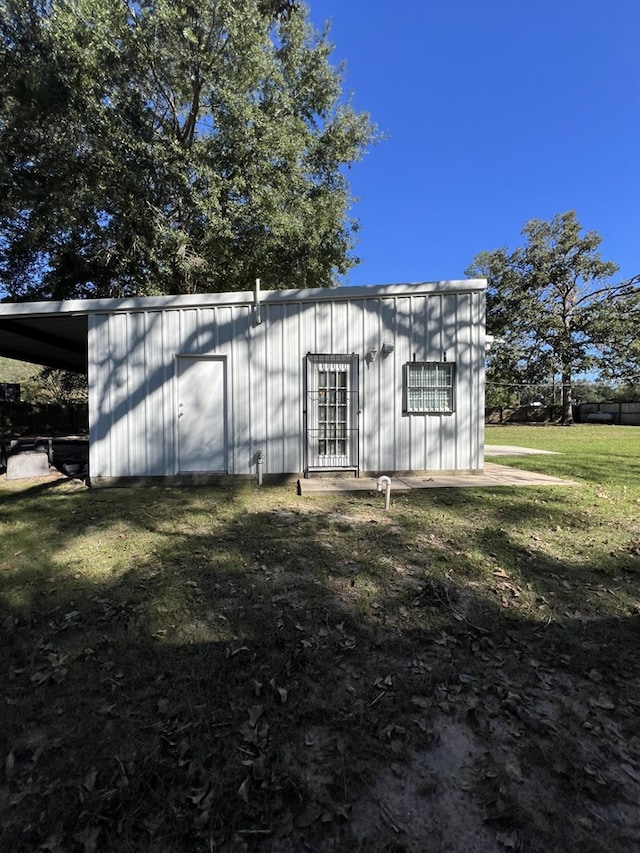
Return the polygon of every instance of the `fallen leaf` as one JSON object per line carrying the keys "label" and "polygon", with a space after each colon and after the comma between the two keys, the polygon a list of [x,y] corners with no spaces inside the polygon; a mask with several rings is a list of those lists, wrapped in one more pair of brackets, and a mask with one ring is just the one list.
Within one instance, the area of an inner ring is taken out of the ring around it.
{"label": "fallen leaf", "polygon": [[334,807],[335,814],[345,820],[349,819],[351,813],[352,805],[350,804],[345,804],[343,805],[338,805]]}
{"label": "fallen leaf", "polygon": [[160,828],[163,822],[163,816],[160,814],[150,818],[145,818],[142,822],[142,824],[149,833],[152,836],[156,834]]}
{"label": "fallen leaf", "polygon": [[640,784],[640,775],[631,765],[627,764],[621,764],[621,769],[632,779],[636,782]]}
{"label": "fallen leaf", "polygon": [[74,839],[83,845],[84,853],[94,853],[101,830],[101,826],[86,826],[79,832],[74,835]]}
{"label": "fallen leaf", "polygon": [[243,799],[245,803],[249,804],[249,799],[250,781],[248,776],[243,782],[239,788],[237,792],[239,797]]}
{"label": "fallen leaf", "polygon": [[261,755],[252,762],[252,770],[253,776],[256,781],[263,781],[266,777],[266,772],[265,759],[263,755]]}
{"label": "fallen leaf", "polygon": [[249,725],[254,728],[257,724],[264,712],[264,707],[260,705],[253,705],[249,710]]}
{"label": "fallen leaf", "polygon": [[210,811],[209,809],[205,809],[198,814],[194,820],[194,825],[196,829],[201,830],[206,826],[209,821]]}
{"label": "fallen leaf", "polygon": [[517,850],[519,846],[517,835],[516,831],[514,830],[510,833],[503,832],[496,835],[496,840],[504,847],[508,849]]}
{"label": "fallen leaf", "polygon": [[61,838],[59,834],[50,835],[49,838],[38,847],[38,851],[48,851],[48,853],[62,853]]}
{"label": "fallen leaf", "polygon": [[188,797],[194,805],[198,806],[205,798],[210,789],[210,785],[208,783],[199,789],[197,789]]}
{"label": "fallen leaf", "polygon": [[94,769],[88,773],[84,780],[83,784],[85,789],[90,793],[94,791],[97,775],[97,770]]}
{"label": "fallen leaf", "polygon": [[615,707],[614,703],[607,697],[602,694],[601,693],[597,700],[592,700],[592,704],[597,707],[607,710],[613,710]]}
{"label": "fallen leaf", "polygon": [[316,803],[309,803],[295,819],[295,825],[300,828],[306,828],[316,821],[322,815],[322,808]]}
{"label": "fallen leaf", "polygon": [[13,752],[9,752],[6,757],[5,762],[5,777],[9,780],[13,778],[15,765],[15,757]]}

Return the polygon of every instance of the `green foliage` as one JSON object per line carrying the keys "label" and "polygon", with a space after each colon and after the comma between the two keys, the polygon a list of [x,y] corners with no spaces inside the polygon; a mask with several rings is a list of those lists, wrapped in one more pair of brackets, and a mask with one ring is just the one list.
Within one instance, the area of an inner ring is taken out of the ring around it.
{"label": "green foliage", "polygon": [[640,345],[637,340],[639,293],[636,280],[613,285],[609,279],[618,271],[615,263],[602,260],[598,251],[602,238],[594,231],[583,233],[574,211],[556,215],[551,221],[531,220],[524,226],[525,245],[512,251],[505,248],[479,253],[466,274],[487,276],[489,283],[487,302],[488,329],[498,339],[490,351],[488,380],[496,383],[533,384],[552,381],[558,374],[562,385],[563,421],[570,423],[574,379],[578,375],[593,371],[605,378],[625,382],[639,372]]}
{"label": "green foliage", "polygon": [[35,365],[4,357],[0,357],[0,382],[9,383],[16,383],[22,386],[32,381],[38,369]]}
{"label": "green foliage", "polygon": [[616,299],[606,300],[590,308],[587,314],[593,342],[599,349],[602,376],[628,386],[628,393],[640,393],[640,289],[621,293]]}
{"label": "green foliage", "polygon": [[40,399],[48,402],[52,402],[63,405],[86,403],[88,399],[87,375],[55,368],[45,367],[38,372],[36,379],[40,393]]}
{"label": "green foliage", "polygon": [[0,357],[0,382],[17,383],[21,385],[21,400],[32,403],[57,403],[62,405],[83,403],[87,401],[87,380],[85,375],[48,367],[41,368],[36,365],[12,359]]}
{"label": "green foliage", "polygon": [[258,275],[273,287],[330,285],[357,262],[351,255],[357,223],[347,216],[351,200],[343,169],[359,159],[376,134],[367,115],[355,112],[341,97],[342,72],[330,64],[331,44],[309,24],[305,7],[289,0],[269,2],[254,0],[197,0],[185,5],[166,0],[124,3],[119,0],[0,0],[0,148],[7,153],[0,164],[0,284],[13,299],[53,298],[247,289]]}

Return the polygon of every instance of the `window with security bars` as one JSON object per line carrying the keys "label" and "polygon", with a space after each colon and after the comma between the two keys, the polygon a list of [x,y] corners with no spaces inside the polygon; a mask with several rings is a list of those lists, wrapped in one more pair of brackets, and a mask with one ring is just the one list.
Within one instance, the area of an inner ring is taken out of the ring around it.
{"label": "window with security bars", "polygon": [[343,369],[331,369],[318,371],[318,452],[320,456],[340,456],[347,454],[347,428],[348,414],[347,371]]}
{"label": "window with security bars", "polygon": [[405,413],[448,413],[454,411],[454,383],[455,373],[454,364],[439,362],[411,362],[406,365],[405,376]]}

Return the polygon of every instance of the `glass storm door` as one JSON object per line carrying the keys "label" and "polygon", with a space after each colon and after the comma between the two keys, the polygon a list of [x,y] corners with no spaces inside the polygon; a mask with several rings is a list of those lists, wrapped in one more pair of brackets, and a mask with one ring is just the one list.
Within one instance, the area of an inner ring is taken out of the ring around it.
{"label": "glass storm door", "polygon": [[358,469],[358,358],[352,355],[310,355],[307,360],[307,470],[331,470]]}

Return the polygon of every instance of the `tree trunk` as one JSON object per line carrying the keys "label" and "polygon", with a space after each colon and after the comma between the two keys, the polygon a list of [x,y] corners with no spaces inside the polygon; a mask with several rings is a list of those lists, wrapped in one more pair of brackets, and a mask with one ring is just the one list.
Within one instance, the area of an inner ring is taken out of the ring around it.
{"label": "tree trunk", "polygon": [[572,425],[574,424],[572,406],[573,401],[572,386],[572,376],[570,371],[563,371],[562,376],[562,421],[563,425]]}

